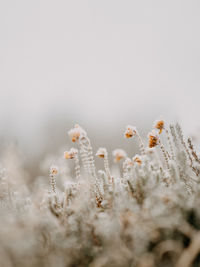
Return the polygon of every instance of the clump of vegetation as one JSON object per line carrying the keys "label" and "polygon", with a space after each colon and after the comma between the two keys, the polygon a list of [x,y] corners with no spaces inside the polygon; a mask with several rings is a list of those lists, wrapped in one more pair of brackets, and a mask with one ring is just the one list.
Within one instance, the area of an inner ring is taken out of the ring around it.
{"label": "clump of vegetation", "polygon": [[[135,266],[139,267],[168,266],[200,266],[200,159],[195,150],[191,139],[185,141],[179,124],[167,126],[163,120],[159,120],[154,123],[154,128],[149,134],[147,140],[143,140],[137,128],[130,125],[125,129],[124,137],[139,143],[140,153],[129,158],[124,150],[118,148],[112,152],[114,163],[109,162],[108,150],[100,147],[96,153],[97,157],[103,160],[104,169],[97,172],[91,143],[86,131],[78,125],[68,132],[70,139],[77,147],[64,152],[65,164],[58,167],[54,165],[50,166],[49,188],[39,179],[35,181],[34,186],[30,187],[20,176],[8,169],[0,169],[0,212],[1,216],[0,229],[0,266],[22,266],[66,267],[83,266],[100,267]],[[75,168],[71,175],[63,170],[69,160],[74,161]]]}

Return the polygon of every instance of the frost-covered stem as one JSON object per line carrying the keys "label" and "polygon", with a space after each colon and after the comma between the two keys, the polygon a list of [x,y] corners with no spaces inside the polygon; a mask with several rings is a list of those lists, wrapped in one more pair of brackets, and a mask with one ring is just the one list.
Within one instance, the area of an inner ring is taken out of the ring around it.
{"label": "frost-covered stem", "polygon": [[92,178],[96,178],[95,167],[94,162],[93,153],[90,141],[88,137],[86,136],[82,136],[80,140],[80,143],[81,141],[84,147],[87,152],[87,158],[89,170],[88,169],[89,173],[94,177]]}
{"label": "frost-covered stem", "polygon": [[131,194],[134,199],[135,197],[135,191],[130,181],[129,180],[127,181]]}
{"label": "frost-covered stem", "polygon": [[174,160],[174,153],[172,144],[169,133],[168,129],[165,128],[164,130],[165,130],[168,142],[170,149],[172,159]]}
{"label": "frost-covered stem", "polygon": [[80,138],[80,142],[83,146],[83,150],[84,149],[86,153],[85,155],[85,159],[88,173],[92,176],[91,187],[91,193],[95,195],[97,201],[100,201],[102,198],[102,194],[100,188],[99,183],[97,179],[95,168],[93,153],[91,144],[89,138],[85,135],[84,135]]}
{"label": "frost-covered stem", "polygon": [[180,140],[182,145],[184,148],[187,154],[190,161],[190,166],[193,171],[194,171],[197,176],[199,175],[199,171],[195,168],[193,164],[193,160],[188,149],[184,140],[181,128],[179,124],[177,122],[176,127],[176,129]]}
{"label": "frost-covered stem", "polygon": [[177,137],[174,126],[172,125],[170,125],[170,129],[171,135],[173,139],[173,141],[175,145],[176,148],[179,149]]}
{"label": "frost-covered stem", "polygon": [[92,148],[90,143],[89,139],[87,140],[89,141],[88,144],[89,144],[88,147],[88,153],[89,161],[91,169],[91,172],[94,177],[96,177],[95,169],[94,160]]}
{"label": "frost-covered stem", "polygon": [[136,129],[136,136],[138,137],[140,149],[142,155],[145,155],[145,149],[143,141],[138,131]]}
{"label": "frost-covered stem", "polygon": [[68,205],[67,200],[67,196],[66,192],[67,191],[63,192],[63,209],[64,215],[66,213],[67,203]]}
{"label": "frost-covered stem", "polygon": [[106,173],[103,171],[99,171],[99,175],[101,176],[102,182],[102,190],[104,193],[108,191],[108,185]]}
{"label": "frost-covered stem", "polygon": [[128,173],[127,166],[126,162],[124,160],[122,168],[123,172],[122,176],[123,178],[123,182],[127,180]]}
{"label": "frost-covered stem", "polygon": [[181,128],[179,124],[176,124],[177,133],[178,133],[181,143],[185,149],[186,152],[191,163],[191,167],[193,165],[193,161],[190,154],[185,142],[183,138],[183,136]]}
{"label": "frost-covered stem", "polygon": [[100,200],[101,198],[102,200],[102,192],[100,188],[100,184],[98,180],[96,178],[96,183],[95,183],[97,191],[96,189],[96,194]]}
{"label": "frost-covered stem", "polygon": [[132,166],[129,171],[129,179],[132,180],[134,179],[134,170],[133,166]]}
{"label": "frost-covered stem", "polygon": [[191,169],[195,168],[193,166],[193,161],[189,151],[183,139],[181,139],[181,142],[183,146],[184,147],[190,161],[190,166],[193,168]]}
{"label": "frost-covered stem", "polygon": [[50,179],[51,191],[56,194],[56,175],[55,175],[51,173],[50,175]]}
{"label": "frost-covered stem", "polygon": [[71,188],[65,188],[65,192],[64,196],[65,194],[64,199],[64,208],[66,209],[67,206],[69,206],[71,194]]}
{"label": "frost-covered stem", "polygon": [[188,138],[188,144],[191,151],[192,155],[196,162],[200,163],[200,159],[199,159],[195,150],[194,149],[192,142],[190,138]]}
{"label": "frost-covered stem", "polygon": [[83,142],[78,142],[80,150],[80,154],[83,165],[84,168],[86,172],[89,172],[88,161],[87,156],[87,152],[83,144],[81,143]]}
{"label": "frost-covered stem", "polygon": [[165,160],[166,165],[168,170],[170,169],[169,164],[169,163],[166,151],[163,144],[162,143],[160,139],[158,140],[160,148],[162,152],[163,156]]}
{"label": "frost-covered stem", "polygon": [[75,156],[75,171],[76,179],[79,180],[80,178],[80,167],[78,155],[77,153]]}
{"label": "frost-covered stem", "polygon": [[104,165],[105,171],[109,181],[111,180],[111,176],[110,167],[109,166],[108,155],[107,150],[104,156]]}
{"label": "frost-covered stem", "polygon": [[58,173],[58,169],[57,166],[51,166],[50,171],[50,184],[51,188],[49,201],[51,202],[51,198],[54,198],[55,202],[55,204],[56,204],[54,208],[52,206],[53,210],[55,208],[59,210],[60,212],[61,208],[61,204],[59,200],[57,195],[56,184],[56,177]]}
{"label": "frost-covered stem", "polygon": [[92,203],[94,199],[95,198],[97,206],[100,207],[100,204],[103,198],[102,195],[102,190],[101,192],[99,181],[96,178],[94,179],[91,180],[90,189],[91,199]]}
{"label": "frost-covered stem", "polygon": [[131,160],[128,158],[123,162],[123,173],[122,177],[123,177],[122,179],[123,183],[126,183],[128,179],[129,181],[132,176],[133,178],[133,166],[129,164],[132,164]]}
{"label": "frost-covered stem", "polygon": [[179,169],[177,165],[176,166],[175,162],[171,161],[170,164],[170,170],[172,182],[175,184],[179,179],[180,175],[179,177]]}

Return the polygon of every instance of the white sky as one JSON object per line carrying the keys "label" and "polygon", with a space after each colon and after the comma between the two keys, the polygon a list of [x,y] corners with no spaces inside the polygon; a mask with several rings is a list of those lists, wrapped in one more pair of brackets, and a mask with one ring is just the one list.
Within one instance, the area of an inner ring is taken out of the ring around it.
{"label": "white sky", "polygon": [[1,134],[9,133],[22,138],[32,134],[37,135],[45,120],[54,114],[63,114],[72,121],[79,122],[91,128],[107,126],[111,126],[142,123],[162,115],[169,120],[180,120],[186,130],[199,127],[200,69],[200,1],[170,0],[165,1],[135,0],[93,0],[89,1],[81,0],[36,0],[32,1],[22,0],[0,1],[0,110]]}

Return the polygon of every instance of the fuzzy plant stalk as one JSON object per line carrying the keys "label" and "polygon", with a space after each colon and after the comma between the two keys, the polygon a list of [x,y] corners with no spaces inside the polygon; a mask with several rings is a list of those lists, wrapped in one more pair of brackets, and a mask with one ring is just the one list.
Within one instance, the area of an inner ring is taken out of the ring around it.
{"label": "fuzzy plant stalk", "polygon": [[80,165],[79,161],[78,152],[75,156],[75,160],[74,158],[75,162],[75,172],[76,180],[79,181],[81,177],[80,172]]}
{"label": "fuzzy plant stalk", "polygon": [[126,158],[124,162],[123,163],[123,173],[122,178],[123,176],[123,182],[125,182],[125,183],[132,178],[133,174],[133,162],[130,158]]}
{"label": "fuzzy plant stalk", "polygon": [[194,151],[194,146],[193,146],[191,138],[188,138],[188,142],[189,148],[193,157],[197,163],[200,163],[200,160],[195,150]]}
{"label": "fuzzy plant stalk", "polygon": [[170,126],[170,132],[173,142],[174,145],[176,150],[178,150],[179,149],[178,138],[176,134],[175,128],[174,125],[170,124],[169,128]]}
{"label": "fuzzy plant stalk", "polygon": [[96,198],[98,205],[100,205],[99,203],[101,202],[102,196],[101,192],[96,173],[96,170],[94,161],[93,152],[90,140],[87,135],[87,134],[84,129],[77,124],[76,124],[74,128],[73,128],[68,132],[70,139],[71,137],[72,142],[77,142],[80,148],[82,157],[83,159],[83,164],[85,165],[85,169],[89,175],[91,179],[90,178],[91,188],[91,195]]}
{"label": "fuzzy plant stalk", "polygon": [[88,159],[87,152],[82,143],[78,141],[77,141],[78,143],[80,155],[83,167],[86,173],[89,173],[89,168]]}
{"label": "fuzzy plant stalk", "polygon": [[96,174],[96,170],[94,162],[93,152],[90,140],[87,136],[88,135],[84,134],[80,137],[80,143],[82,143],[84,147],[87,152],[87,157],[89,169],[89,174],[91,175],[92,179],[91,181],[92,185],[92,194],[95,194],[96,198],[97,206],[100,206],[102,199],[102,195],[98,179]]}
{"label": "fuzzy plant stalk", "polygon": [[89,170],[89,172],[95,181],[96,177],[96,173],[94,161],[93,152],[90,140],[85,133],[80,136],[79,142],[82,143],[82,144],[84,148],[87,153],[87,158]]}
{"label": "fuzzy plant stalk", "polygon": [[56,177],[58,173],[58,169],[56,165],[55,167],[54,165],[50,167],[50,180],[51,192],[54,194],[56,194]]}
{"label": "fuzzy plant stalk", "polygon": [[139,141],[140,149],[142,155],[145,155],[145,147],[142,139],[140,134],[139,133],[137,129],[136,131],[136,135]]}
{"label": "fuzzy plant stalk", "polygon": [[78,155],[78,150],[74,148],[72,148],[68,151],[65,151],[64,154],[64,158],[67,159],[74,159],[75,163],[75,174],[77,182],[79,179],[80,181],[80,167]]}
{"label": "fuzzy plant stalk", "polygon": [[168,158],[167,153],[163,144],[158,136],[157,132],[155,130],[151,130],[153,131],[148,134],[149,144],[149,148],[152,148],[157,146],[158,144],[160,148],[164,158],[168,171],[170,169],[169,162]]}
{"label": "fuzzy plant stalk", "polygon": [[170,149],[171,154],[171,158],[174,160],[175,159],[174,152],[171,140],[169,132],[167,128],[165,128],[165,131],[167,138]]}
{"label": "fuzzy plant stalk", "polygon": [[159,136],[164,130],[167,138],[167,139],[170,150],[170,154],[171,153],[170,155],[166,150],[167,157],[170,159],[173,159],[174,161],[174,152],[170,136],[169,132],[165,124],[164,120],[160,119],[161,120],[156,120],[154,123],[154,128],[158,130],[159,130]]}
{"label": "fuzzy plant stalk", "polygon": [[179,124],[177,122],[176,126],[176,130],[180,141],[185,150],[188,157],[190,161],[190,167],[197,176],[199,175],[199,172],[194,166],[193,160],[190,153],[188,148],[184,140],[184,139],[183,135],[182,130]]}
{"label": "fuzzy plant stalk", "polygon": [[49,202],[51,207],[57,215],[60,213],[61,208],[61,204],[58,197],[57,193],[56,184],[56,180],[58,172],[58,167],[54,165],[52,165],[50,169],[50,181],[51,191],[49,197]]}
{"label": "fuzzy plant stalk", "polygon": [[87,150],[84,145],[83,142],[80,141],[82,135],[86,135],[85,131],[77,124],[73,128],[68,131],[68,134],[72,142],[77,143],[79,148],[81,158],[84,169],[86,172],[87,173],[89,174],[89,170],[90,166],[89,165],[88,154]]}
{"label": "fuzzy plant stalk", "polygon": [[128,174],[127,165],[125,161],[124,160],[122,167],[122,178],[124,178],[120,180],[123,181],[123,182],[127,180]]}
{"label": "fuzzy plant stalk", "polygon": [[167,169],[169,170],[170,169],[168,155],[167,157],[167,153],[163,144],[160,139],[159,137],[158,142],[158,143],[162,152],[166,165]]}
{"label": "fuzzy plant stalk", "polygon": [[96,154],[96,156],[103,159],[104,161],[104,166],[106,174],[108,178],[108,181],[111,181],[111,174],[109,164],[108,157],[108,153],[106,149],[107,148],[99,148]]}
{"label": "fuzzy plant stalk", "polygon": [[80,145],[81,154],[83,157],[83,162],[85,166],[85,170],[86,169],[95,181],[96,177],[96,174],[94,160],[92,148],[90,140],[87,135],[87,134],[84,129],[77,124],[68,132],[70,139],[71,137],[72,142],[78,142],[79,147]]}

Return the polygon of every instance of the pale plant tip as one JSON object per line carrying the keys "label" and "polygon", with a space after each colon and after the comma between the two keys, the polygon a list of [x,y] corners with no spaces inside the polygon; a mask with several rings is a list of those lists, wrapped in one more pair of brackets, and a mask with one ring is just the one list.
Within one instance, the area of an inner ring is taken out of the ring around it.
{"label": "pale plant tip", "polygon": [[114,158],[114,161],[117,162],[118,162],[122,159],[126,158],[127,156],[126,152],[122,149],[115,149],[112,154]]}
{"label": "pale plant tip", "polygon": [[77,142],[81,137],[82,136],[86,135],[86,133],[83,129],[82,127],[77,124],[76,123],[73,129],[72,127],[72,129],[68,131],[68,134],[72,142]]}
{"label": "pale plant tip", "polygon": [[100,158],[104,158],[106,156],[107,152],[108,151],[104,148],[99,148],[96,154],[96,156]]}
{"label": "pale plant tip", "polygon": [[136,127],[129,125],[126,127],[126,129],[124,133],[125,138],[130,138],[136,135],[137,132]]}
{"label": "pale plant tip", "polygon": [[74,128],[70,130],[69,129],[68,134],[72,142],[74,142],[78,141],[80,136],[81,132],[79,128]]}

